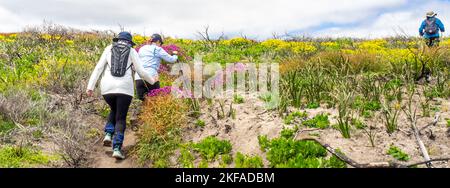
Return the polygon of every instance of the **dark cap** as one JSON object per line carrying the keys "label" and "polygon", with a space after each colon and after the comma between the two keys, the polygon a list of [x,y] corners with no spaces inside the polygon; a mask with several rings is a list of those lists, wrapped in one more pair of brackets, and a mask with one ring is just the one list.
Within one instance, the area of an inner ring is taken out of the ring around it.
{"label": "dark cap", "polygon": [[117,37],[113,38],[113,41],[116,42],[120,40],[125,40],[131,43],[129,44],[132,44],[132,46],[136,45],[132,40],[132,35],[128,32],[120,32]]}
{"label": "dark cap", "polygon": [[162,44],[163,44],[163,40],[161,36],[162,35],[157,34],[153,34],[151,37],[151,42],[155,42],[160,41],[161,43]]}

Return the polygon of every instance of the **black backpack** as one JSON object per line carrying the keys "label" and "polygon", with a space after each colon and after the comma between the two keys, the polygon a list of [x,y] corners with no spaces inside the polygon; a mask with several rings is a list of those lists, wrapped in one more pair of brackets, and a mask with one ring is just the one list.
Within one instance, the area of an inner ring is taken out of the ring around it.
{"label": "black backpack", "polygon": [[120,42],[114,42],[111,49],[111,65],[110,67],[111,71],[111,75],[115,77],[122,77],[124,76],[126,72],[131,66],[127,67],[131,47],[129,44],[125,43],[118,41]]}
{"label": "black backpack", "polygon": [[424,22],[426,22],[425,32],[430,35],[436,34],[438,31],[438,27],[436,23],[436,18],[430,18],[432,19],[428,19]]}

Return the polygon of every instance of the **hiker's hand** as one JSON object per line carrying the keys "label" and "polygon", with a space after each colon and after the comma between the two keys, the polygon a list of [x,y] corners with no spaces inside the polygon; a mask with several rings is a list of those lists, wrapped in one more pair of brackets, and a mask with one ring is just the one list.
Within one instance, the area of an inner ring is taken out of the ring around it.
{"label": "hiker's hand", "polygon": [[178,55],[178,51],[173,51],[172,54],[174,55]]}
{"label": "hiker's hand", "polygon": [[92,91],[94,90],[87,90],[86,93],[88,97],[92,97],[94,92]]}

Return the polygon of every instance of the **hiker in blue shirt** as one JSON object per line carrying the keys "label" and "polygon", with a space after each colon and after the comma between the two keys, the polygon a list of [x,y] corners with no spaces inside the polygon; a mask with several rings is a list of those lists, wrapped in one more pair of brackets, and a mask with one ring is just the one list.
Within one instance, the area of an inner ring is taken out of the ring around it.
{"label": "hiker in blue shirt", "polygon": [[422,23],[419,29],[419,34],[426,39],[427,43],[428,46],[431,47],[435,45],[438,45],[440,36],[440,32],[445,32],[445,29],[443,24],[440,19],[436,18],[437,14],[435,12],[431,11],[426,14],[426,18]]}
{"label": "hiker in blue shirt", "polygon": [[142,46],[139,50],[139,56],[143,64],[145,71],[152,77],[156,78],[156,82],[153,84],[148,83],[136,74],[135,81],[136,79],[136,87],[138,98],[143,101],[146,94],[155,89],[160,89],[160,83],[158,79],[158,72],[162,60],[169,63],[174,63],[178,60],[177,51],[173,51],[173,55],[168,54],[165,50],[161,48],[163,41],[161,35],[157,34],[153,34],[151,38],[150,44]]}

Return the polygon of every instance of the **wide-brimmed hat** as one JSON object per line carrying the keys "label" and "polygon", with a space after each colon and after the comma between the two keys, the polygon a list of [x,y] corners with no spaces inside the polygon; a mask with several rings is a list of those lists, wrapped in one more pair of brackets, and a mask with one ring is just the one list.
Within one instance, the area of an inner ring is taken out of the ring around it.
{"label": "wide-brimmed hat", "polygon": [[113,38],[113,41],[116,42],[120,40],[125,40],[131,43],[129,44],[133,44],[131,45],[133,46],[137,45],[132,41],[132,35],[128,32],[120,32],[117,37]]}
{"label": "wide-brimmed hat", "polygon": [[429,11],[431,12],[427,12],[426,17],[434,17],[438,14],[433,11]]}

